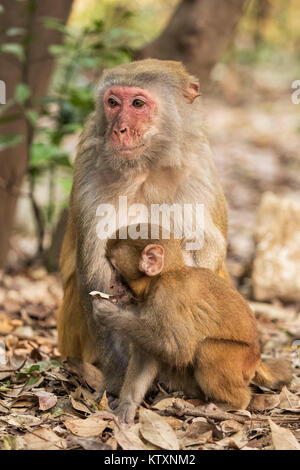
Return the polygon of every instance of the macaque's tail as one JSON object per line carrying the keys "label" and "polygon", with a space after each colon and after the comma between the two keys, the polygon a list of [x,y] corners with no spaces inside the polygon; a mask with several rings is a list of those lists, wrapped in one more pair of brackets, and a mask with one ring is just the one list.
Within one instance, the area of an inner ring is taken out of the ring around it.
{"label": "macaque's tail", "polygon": [[263,386],[276,389],[281,387],[290,383],[292,379],[292,369],[290,364],[288,361],[280,359],[270,359],[260,363],[258,367],[257,367],[253,382],[259,386]]}

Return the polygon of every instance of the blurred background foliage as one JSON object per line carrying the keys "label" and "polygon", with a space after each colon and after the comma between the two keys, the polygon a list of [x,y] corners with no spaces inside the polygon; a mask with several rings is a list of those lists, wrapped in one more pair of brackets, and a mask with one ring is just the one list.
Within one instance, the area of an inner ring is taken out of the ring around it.
{"label": "blurred background foliage", "polygon": [[[122,0],[104,0],[100,2],[96,0],[76,0],[68,23],[76,28],[80,28],[84,25],[89,24],[96,17],[104,21],[108,30],[117,26],[125,29],[131,32],[128,38],[128,45],[133,48],[138,48],[154,39],[163,29],[166,25],[175,7],[178,3],[178,0],[130,0],[126,1]],[[126,11],[127,15],[123,16]]]}
{"label": "blurred background foliage", "polygon": [[[50,46],[50,53],[55,57],[57,66],[47,95],[39,98],[37,102],[31,101],[31,90],[26,84],[20,83],[16,88],[14,97],[0,111],[0,124],[16,118],[14,114],[7,113],[8,108],[17,105],[19,113],[24,113],[32,138],[28,141],[30,160],[27,177],[27,193],[34,217],[38,251],[41,255],[51,244],[62,209],[66,206],[72,184],[72,164],[74,157],[74,147],[87,115],[93,110],[93,86],[102,69],[131,60],[134,51],[158,36],[170,19],[178,0],[101,0],[75,0],[67,26],[52,17],[44,18],[46,27],[63,32],[62,44]],[[272,74],[272,67],[280,68],[286,73],[286,63],[291,77],[300,75],[300,20],[298,0],[251,0],[245,14],[239,24],[238,31],[220,63],[231,68],[238,66],[247,74],[249,67],[264,67]],[[26,54],[26,30],[18,41],[1,45],[0,54],[13,54],[22,63]],[[17,135],[0,136],[0,149],[17,144],[23,136]],[[21,35],[18,28],[7,30],[7,36]],[[217,77],[220,72],[219,63],[211,75]],[[45,195],[40,189],[42,185]]]}

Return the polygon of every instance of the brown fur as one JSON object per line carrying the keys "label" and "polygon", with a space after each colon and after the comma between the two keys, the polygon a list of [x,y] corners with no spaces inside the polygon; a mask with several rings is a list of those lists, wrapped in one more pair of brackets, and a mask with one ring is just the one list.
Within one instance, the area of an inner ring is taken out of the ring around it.
{"label": "brown fur", "polygon": [[[185,267],[178,240],[119,240],[118,238],[107,242],[107,254],[114,266],[132,290],[138,300],[137,307],[114,306],[114,312],[103,310],[103,301],[95,301],[95,311],[107,326],[117,331],[133,344],[133,351],[120,397],[121,401],[118,412],[123,420],[128,421],[133,419],[136,408],[156,376],[161,373],[169,380],[173,380],[175,375],[181,387],[189,392],[194,377],[193,391],[198,387],[209,399],[228,403],[233,408],[246,408],[251,398],[249,383],[253,378],[258,384],[272,386],[281,385],[290,381],[291,373],[286,363],[275,361],[270,365],[261,363],[255,317],[246,302],[233,286],[206,268]],[[150,277],[140,270],[140,261],[147,246],[153,247],[154,243],[164,248],[164,266],[160,274]]]}
{"label": "brown fur", "polygon": [[[108,291],[110,272],[105,256],[105,240],[100,240],[96,234],[97,217],[96,210],[100,203],[116,204],[119,196],[127,196],[128,204],[143,203],[149,208],[152,203],[163,204],[203,203],[205,207],[205,235],[203,248],[194,252],[185,253],[187,265],[207,267],[224,277],[228,277],[225,266],[227,226],[227,211],[226,202],[217,175],[208,141],[203,131],[201,102],[196,97],[197,85],[195,79],[188,74],[180,63],[150,59],[120,66],[104,72],[99,84],[96,96],[96,110],[87,121],[80,142],[74,170],[74,179],[69,214],[69,220],[61,255],[61,267],[65,292],[63,303],[59,311],[58,329],[60,349],[63,355],[81,357],[100,366],[106,378],[106,388],[113,393],[119,393],[129,356],[128,349],[120,335],[109,332],[98,317],[93,316],[89,290]],[[103,108],[103,97],[106,90],[114,85],[139,86],[156,96],[158,106],[156,126],[158,130],[147,142],[148,147],[137,159],[129,160],[120,159],[108,143],[113,124],[107,121]]]}

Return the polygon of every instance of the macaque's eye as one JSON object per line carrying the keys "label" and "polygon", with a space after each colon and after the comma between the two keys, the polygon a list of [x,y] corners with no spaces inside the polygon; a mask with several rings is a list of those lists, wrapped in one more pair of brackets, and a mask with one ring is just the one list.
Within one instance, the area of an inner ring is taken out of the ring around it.
{"label": "macaque's eye", "polygon": [[108,101],[109,106],[112,108],[116,107],[116,105],[117,107],[119,103],[113,98],[109,98]]}
{"label": "macaque's eye", "polygon": [[133,106],[137,108],[140,108],[144,106],[145,104],[145,102],[143,100],[139,99],[134,99],[132,103]]}

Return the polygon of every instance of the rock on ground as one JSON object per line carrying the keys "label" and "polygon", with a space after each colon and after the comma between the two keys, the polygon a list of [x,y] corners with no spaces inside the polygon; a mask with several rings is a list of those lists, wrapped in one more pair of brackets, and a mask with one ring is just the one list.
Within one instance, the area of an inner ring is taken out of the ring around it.
{"label": "rock on ground", "polygon": [[267,300],[278,298],[287,301],[300,301],[300,197],[280,197],[270,192],[264,193],[258,210],[255,234],[257,244],[252,276],[254,297],[258,300]]}

